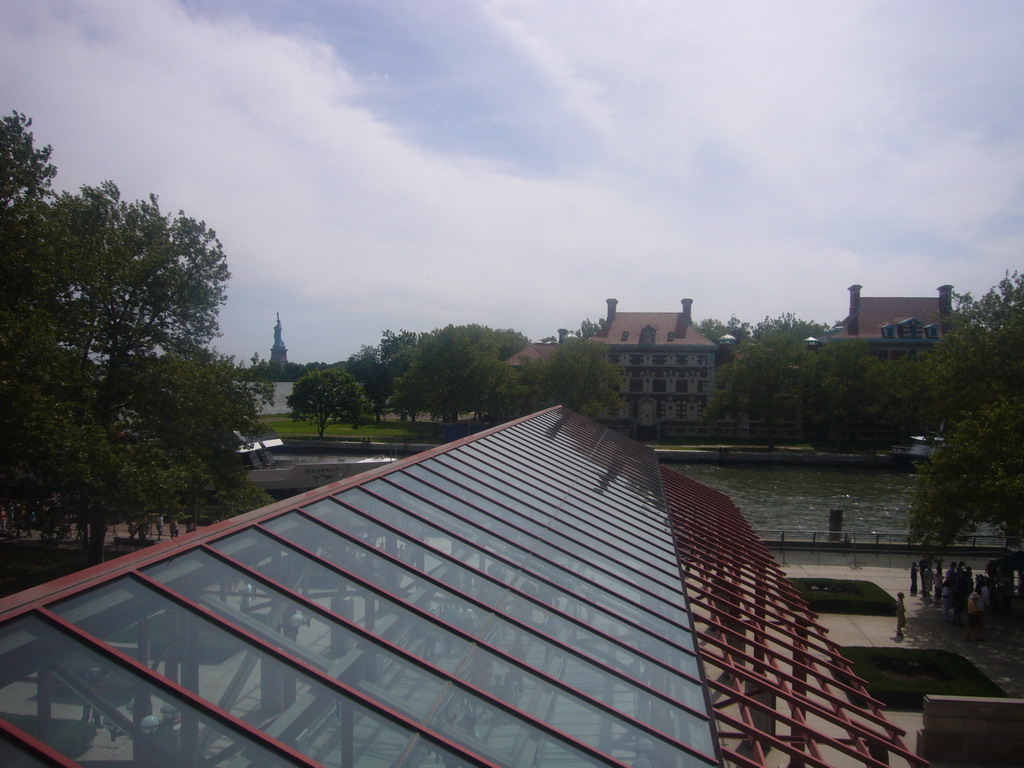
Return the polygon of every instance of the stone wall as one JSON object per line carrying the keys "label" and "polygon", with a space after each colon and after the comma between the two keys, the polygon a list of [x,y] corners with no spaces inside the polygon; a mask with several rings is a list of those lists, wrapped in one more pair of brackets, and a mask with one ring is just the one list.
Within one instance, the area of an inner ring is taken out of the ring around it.
{"label": "stone wall", "polygon": [[944,762],[961,762],[967,765],[976,766],[982,763],[992,763],[1018,765],[1024,752],[1024,699],[927,695],[924,700],[923,727],[918,736],[918,754],[930,760],[940,760]]}

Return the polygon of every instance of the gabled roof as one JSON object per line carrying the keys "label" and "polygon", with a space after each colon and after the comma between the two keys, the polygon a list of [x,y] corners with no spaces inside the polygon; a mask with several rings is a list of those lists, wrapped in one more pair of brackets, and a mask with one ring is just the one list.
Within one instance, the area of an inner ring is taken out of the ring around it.
{"label": "gabled roof", "polygon": [[693,327],[692,323],[686,321],[684,313],[658,312],[618,312],[606,326],[594,336],[594,340],[612,345],[640,345],[645,338],[644,329],[649,328],[653,330],[653,344],[660,346],[705,346],[712,350],[716,347],[715,343],[709,340]]}
{"label": "gabled roof", "polygon": [[840,328],[829,336],[832,338],[882,338],[882,327],[889,324],[897,325],[911,318],[916,318],[922,326],[941,325],[940,300],[934,297],[860,297],[860,310],[856,314],[857,319],[855,335],[850,333],[850,323],[855,315],[849,315],[839,324]]}
{"label": "gabled roof", "polygon": [[362,475],[264,508],[0,602],[0,752],[32,765],[275,766],[656,766],[777,765],[778,751],[801,757],[805,766],[829,767],[834,753],[874,767],[880,753],[917,766],[880,710],[727,498],[658,465],[652,450],[561,408],[553,408]]}

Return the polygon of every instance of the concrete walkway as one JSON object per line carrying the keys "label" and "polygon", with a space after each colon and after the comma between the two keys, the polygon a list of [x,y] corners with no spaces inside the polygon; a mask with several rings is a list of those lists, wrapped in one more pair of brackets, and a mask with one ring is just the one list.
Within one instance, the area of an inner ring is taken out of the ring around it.
{"label": "concrete walkway", "polygon": [[[941,604],[910,594],[909,557],[904,567],[871,564],[862,556],[855,566],[842,557],[828,558],[836,562],[823,562],[819,554],[809,563],[795,562],[792,553],[787,553],[786,564],[777,552],[776,556],[789,578],[828,578],[871,581],[894,597],[899,592],[904,591],[907,616],[904,638],[896,638],[894,617],[883,617],[822,614],[818,621],[827,629],[832,640],[843,646],[894,646],[947,650],[967,658],[1011,697],[1024,698],[1024,617],[986,616],[986,625],[982,634],[984,642],[966,642],[967,628],[953,625],[943,620]],[[887,716],[907,732],[907,747],[916,752],[917,734],[922,724],[922,713],[888,709]],[[933,762],[933,768],[966,768],[966,763]],[[964,558],[976,573],[983,570],[986,562],[973,562]],[[969,768],[1010,768],[993,764],[972,764]],[[1024,756],[1014,766],[1024,765]],[[889,562],[888,554],[882,562]]]}

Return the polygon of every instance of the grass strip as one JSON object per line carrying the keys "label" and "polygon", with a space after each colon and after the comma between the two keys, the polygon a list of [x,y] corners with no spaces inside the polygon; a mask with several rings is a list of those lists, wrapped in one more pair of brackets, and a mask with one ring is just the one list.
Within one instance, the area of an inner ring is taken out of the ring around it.
{"label": "grass strip", "polygon": [[970,661],[959,655],[945,650],[850,646],[842,648],[842,654],[853,663],[855,673],[867,681],[870,694],[891,708],[921,712],[925,694],[985,697],[1006,697],[1006,693],[973,665]]}
{"label": "grass strip", "polygon": [[895,616],[895,601],[887,592],[872,582],[866,581],[815,578],[795,578],[790,580],[816,613],[834,613],[882,616]]}

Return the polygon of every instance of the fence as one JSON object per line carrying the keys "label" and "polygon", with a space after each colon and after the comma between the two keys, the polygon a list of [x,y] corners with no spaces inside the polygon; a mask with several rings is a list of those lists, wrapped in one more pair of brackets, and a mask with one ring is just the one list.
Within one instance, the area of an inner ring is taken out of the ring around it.
{"label": "fence", "polygon": [[779,556],[783,564],[847,564],[856,567],[863,565],[876,565],[888,567],[907,565],[914,559],[934,554],[945,560],[970,560],[972,565],[983,564],[992,558],[1020,548],[1020,539],[988,534],[979,534],[968,537],[943,551],[934,553],[924,550],[919,544],[909,543],[907,532],[808,531],[804,530],[756,529],[756,533],[767,547]]}

